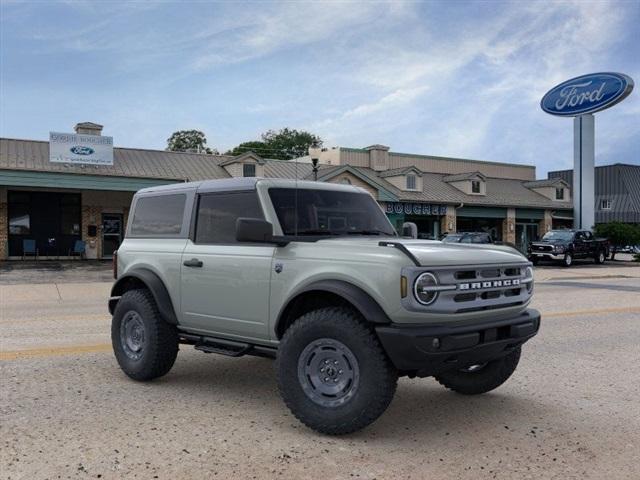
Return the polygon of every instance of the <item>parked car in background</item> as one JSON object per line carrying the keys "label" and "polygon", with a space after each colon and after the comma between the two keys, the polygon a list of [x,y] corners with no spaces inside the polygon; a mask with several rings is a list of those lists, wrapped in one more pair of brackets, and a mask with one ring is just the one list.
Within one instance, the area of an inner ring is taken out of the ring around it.
{"label": "parked car in background", "polygon": [[546,233],[540,241],[531,242],[529,246],[528,253],[529,259],[535,264],[543,260],[560,262],[563,266],[570,267],[573,263],[574,259],[592,259],[598,264],[604,263],[608,254],[609,248],[609,242],[605,239],[598,239],[593,236],[592,232],[585,230],[553,230]]}
{"label": "parked car in background", "polygon": [[450,233],[443,237],[442,240],[443,243],[464,243],[487,244],[492,244],[495,242],[489,233],[483,232],[461,232],[459,233]]}

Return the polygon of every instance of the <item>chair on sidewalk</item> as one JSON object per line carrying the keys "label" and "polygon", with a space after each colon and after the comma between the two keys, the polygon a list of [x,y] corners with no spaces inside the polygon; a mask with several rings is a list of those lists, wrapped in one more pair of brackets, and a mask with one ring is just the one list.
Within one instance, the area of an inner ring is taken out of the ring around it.
{"label": "chair on sidewalk", "polygon": [[31,255],[35,256],[35,260],[37,261],[39,252],[36,246],[36,241],[33,239],[23,239],[23,249],[22,260],[25,260],[25,256]]}
{"label": "chair on sidewalk", "polygon": [[81,261],[84,257],[86,260],[86,243],[82,240],[76,240],[73,249],[70,249],[68,255],[71,257],[78,255]]}

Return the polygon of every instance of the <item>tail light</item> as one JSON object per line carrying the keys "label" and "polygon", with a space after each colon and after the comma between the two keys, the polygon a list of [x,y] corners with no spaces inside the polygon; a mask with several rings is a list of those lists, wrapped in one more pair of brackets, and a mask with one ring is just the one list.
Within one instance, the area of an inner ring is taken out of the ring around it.
{"label": "tail light", "polygon": [[118,272],[117,263],[117,251],[114,251],[112,258],[112,267],[113,275],[114,279],[117,279]]}

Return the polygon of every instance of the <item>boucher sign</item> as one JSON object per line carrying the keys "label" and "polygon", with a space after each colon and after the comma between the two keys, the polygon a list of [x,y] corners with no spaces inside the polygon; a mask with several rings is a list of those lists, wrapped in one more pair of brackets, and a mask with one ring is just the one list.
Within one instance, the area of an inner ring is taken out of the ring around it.
{"label": "boucher sign", "polygon": [[49,149],[49,162],[60,163],[101,165],[113,165],[113,138],[105,136],[74,134],[64,133],[50,132]]}
{"label": "boucher sign", "polygon": [[420,203],[385,203],[385,213],[390,214],[425,215],[446,215],[446,205],[436,205]]}

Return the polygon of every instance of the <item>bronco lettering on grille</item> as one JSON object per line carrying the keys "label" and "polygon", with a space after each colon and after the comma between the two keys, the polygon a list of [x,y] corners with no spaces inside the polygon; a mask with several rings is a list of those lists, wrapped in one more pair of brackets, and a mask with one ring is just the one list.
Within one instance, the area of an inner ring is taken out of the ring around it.
{"label": "bronco lettering on grille", "polygon": [[507,280],[499,280],[478,282],[464,283],[458,284],[458,290],[476,290],[496,288],[502,287],[517,286],[521,283],[519,279],[511,279]]}

